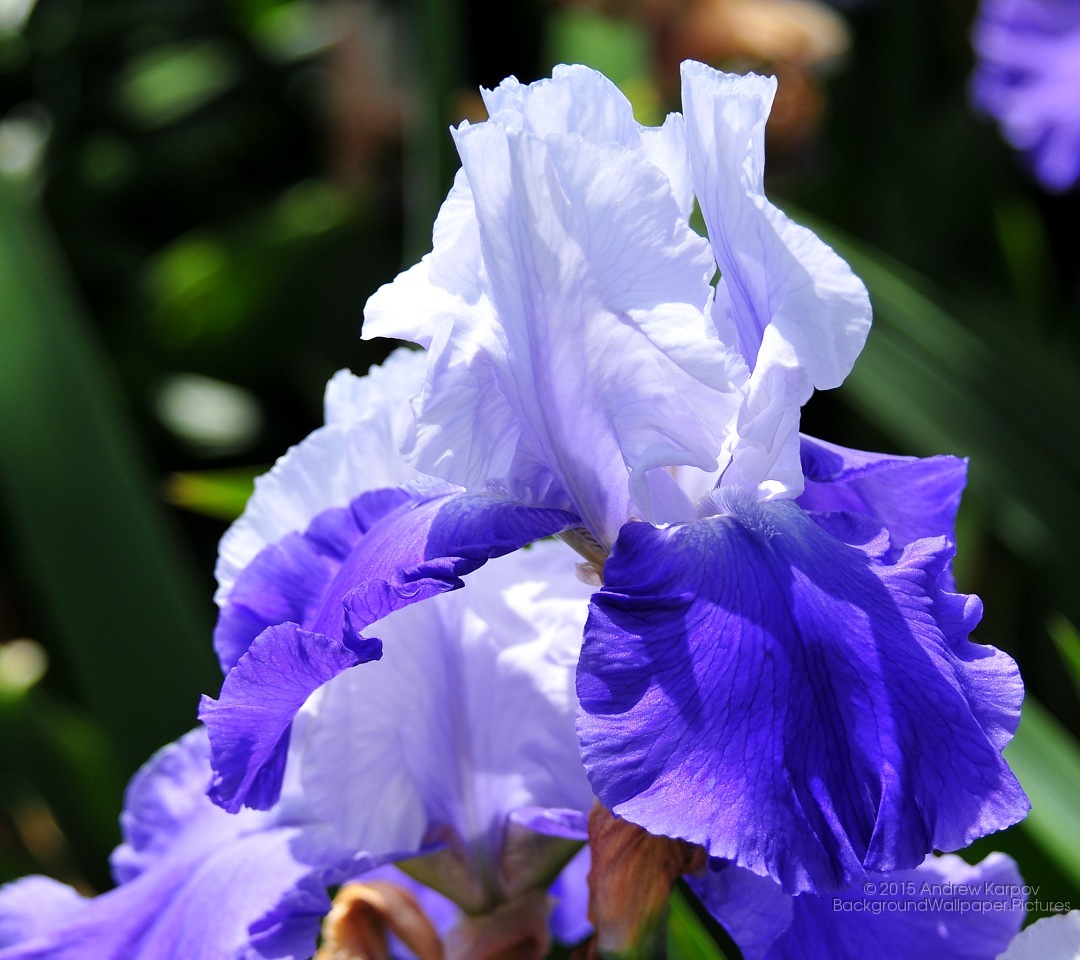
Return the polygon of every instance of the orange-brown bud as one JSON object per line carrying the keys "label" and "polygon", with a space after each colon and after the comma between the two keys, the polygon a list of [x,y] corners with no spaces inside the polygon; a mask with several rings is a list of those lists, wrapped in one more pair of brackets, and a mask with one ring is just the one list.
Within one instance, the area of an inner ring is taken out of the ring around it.
{"label": "orange-brown bud", "polygon": [[322,925],[323,943],[313,960],[389,960],[388,934],[393,933],[421,960],[444,960],[443,946],[435,929],[415,898],[408,890],[391,883],[377,881],[369,883],[356,883],[343,886],[335,898],[333,906]]}
{"label": "orange-brown bud", "polygon": [[705,865],[706,854],[703,848],[683,841],[650,834],[641,827],[616,817],[597,802],[590,811],[589,830],[592,864],[589,876],[590,898],[589,916],[597,931],[590,957],[630,960],[663,957],[665,952],[668,903],[674,882],[684,873],[693,872]]}

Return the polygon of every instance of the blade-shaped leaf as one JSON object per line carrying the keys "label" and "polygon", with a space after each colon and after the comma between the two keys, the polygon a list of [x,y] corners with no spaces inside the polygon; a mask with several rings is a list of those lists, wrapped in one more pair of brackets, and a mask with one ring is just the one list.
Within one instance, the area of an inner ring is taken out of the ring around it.
{"label": "blade-shaped leaf", "polygon": [[0,299],[5,313],[0,326],[0,505],[7,534],[34,600],[43,641],[74,679],[81,698],[117,747],[127,771],[194,723],[197,695],[216,684],[209,644],[209,589],[200,596],[190,570],[174,543],[101,350],[79,312],[34,208],[15,195],[9,183],[0,182]]}

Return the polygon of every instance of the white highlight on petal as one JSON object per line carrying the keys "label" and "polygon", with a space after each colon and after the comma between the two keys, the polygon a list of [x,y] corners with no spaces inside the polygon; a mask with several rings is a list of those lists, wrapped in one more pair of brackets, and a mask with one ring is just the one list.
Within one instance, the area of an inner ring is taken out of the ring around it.
{"label": "white highlight on petal", "polygon": [[325,400],[326,423],[282,456],[268,473],[255,480],[255,490],[240,518],[235,521],[221,540],[215,574],[219,586],[214,598],[219,605],[225,601],[240,571],[265,547],[289,533],[304,530],[318,514],[329,508],[344,506],[366,491],[408,483],[417,477],[416,471],[402,460],[399,447],[413,419],[409,400],[419,392],[426,360],[422,353],[400,348],[380,366],[373,366],[366,377],[358,377],[345,370],[338,371],[327,385]]}
{"label": "white highlight on petal", "polygon": [[471,575],[467,588],[397,611],[372,628],[385,643],[384,659],[345,672],[327,683],[302,709],[290,765],[299,762],[304,792],[319,817],[332,825],[346,848],[374,853],[412,853],[427,839],[452,831],[471,857],[496,867],[508,815],[517,808],[538,806],[587,810],[592,798],[579,757],[574,725],[574,678],[590,589],[575,579],[571,553],[562,543],[546,541],[493,561]]}

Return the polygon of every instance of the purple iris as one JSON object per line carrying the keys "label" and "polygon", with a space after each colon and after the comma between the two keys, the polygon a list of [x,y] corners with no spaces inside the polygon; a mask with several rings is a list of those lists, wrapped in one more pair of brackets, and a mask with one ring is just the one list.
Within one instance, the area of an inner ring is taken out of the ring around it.
{"label": "purple iris", "polygon": [[1080,87],[1080,3],[1075,0],[983,0],[973,31],[973,43],[979,59],[971,86],[975,104],[998,121],[1005,139],[1026,156],[1038,180],[1046,189],[1057,192],[1069,189],[1080,179]]}
{"label": "purple iris", "polygon": [[[292,794],[272,813],[227,814],[205,797],[210,771],[205,731],[198,729],[155,756],[131,782],[122,820],[126,840],[112,856],[117,888],[96,898],[85,898],[67,886],[45,877],[29,877],[0,888],[0,959],[5,960],[307,960],[314,951],[320,921],[331,906],[325,888],[344,879],[391,882],[414,894],[437,931],[444,936],[461,916],[452,903],[393,867],[371,867],[372,858],[341,858],[326,827],[303,815],[303,802]],[[691,882],[740,945],[746,960],[855,960],[871,949],[884,960],[907,960],[914,955],[956,960],[993,960],[1016,933],[1024,916],[1022,900],[1009,892],[1022,882],[1009,858],[993,855],[978,866],[968,866],[955,857],[933,858],[917,870],[891,877],[893,895],[848,891],[836,898],[786,897],[772,882],[728,865],[715,865]],[[551,920],[553,931],[571,944],[586,935],[584,862],[579,856],[564,872],[551,891],[557,901]],[[399,960],[412,956],[393,944],[392,955]],[[918,910],[919,901],[938,900],[931,910]],[[959,900],[971,901],[974,909],[960,912]],[[964,884],[968,893],[957,894],[948,885]]]}
{"label": "purple iris", "polygon": [[[327,424],[289,453],[261,483],[244,516],[223,540],[218,647],[228,668],[221,698],[203,705],[207,725],[159,753],[131,782],[122,821],[126,840],[113,856],[117,889],[91,900],[56,882],[35,876],[0,889],[0,960],[305,960],[313,954],[320,920],[331,906],[325,888],[351,879],[405,884],[447,941],[450,960],[474,956],[453,947],[462,909],[481,916],[523,900],[546,916],[556,937],[571,944],[587,935],[587,857],[576,853],[585,837],[583,813],[592,801],[574,732],[574,679],[590,591],[575,576],[567,547],[549,540],[479,565],[535,529],[534,513],[548,525],[562,513],[519,507],[494,494],[465,496],[426,483],[391,458],[369,463],[361,454],[395,447],[405,426],[397,404],[421,383],[425,357],[400,353],[363,380],[339,373],[327,391]],[[973,868],[945,856],[889,878],[908,910],[846,909],[835,904],[887,903],[898,896],[857,887],[833,897],[787,896],[775,882],[727,862],[713,861],[689,882],[751,960],[807,960],[864,955],[870,944],[886,960],[925,955],[960,960],[992,960],[1024,919],[1022,902],[976,891],[986,882],[1021,883],[1012,861],[996,856]],[[958,468],[954,461],[860,460],[848,451],[807,443],[807,472],[829,492],[866,504],[889,477],[905,480],[915,496],[919,478]],[[969,892],[937,899],[1004,900],[994,913],[918,907],[943,882],[967,882]],[[366,489],[389,471],[405,481],[403,487]],[[478,553],[460,531],[487,530]],[[452,592],[453,577],[468,568],[469,590]],[[356,624],[378,626],[379,640],[362,635]],[[367,577],[369,566],[387,574],[383,580]],[[439,546],[430,557],[416,543]]]}
{"label": "purple iris", "polygon": [[365,863],[353,862],[333,845],[327,831],[307,829],[291,798],[270,814],[248,811],[232,816],[214,805],[204,796],[210,777],[206,731],[198,730],[158,753],[130,783],[121,820],[125,841],[113,854],[112,868],[119,887],[97,898],[84,898],[69,887],[44,877],[28,877],[0,889],[0,957],[8,960],[134,960],[310,957],[319,922],[331,905],[324,888],[363,871]]}
{"label": "purple iris", "polygon": [[[603,571],[603,588],[593,597],[578,672],[578,735],[591,786],[606,807],[652,832],[692,841],[714,856],[775,879],[789,893],[839,890],[871,874],[913,868],[933,849],[953,850],[1022,818],[1028,801],[1000,755],[1018,723],[1022,686],[1012,659],[967,637],[980,618],[979,599],[952,593],[953,523],[966,465],[948,456],[921,461],[844,450],[799,435],[800,407],[816,389],[839,386],[860,352],[871,321],[866,289],[836,253],[770,203],[763,192],[763,133],[776,81],[728,75],[689,62],[683,66],[683,109],[658,128],[641,127],[615,85],[584,67],[559,67],[552,79],[525,86],[512,79],[485,94],[490,120],[454,131],[463,166],[435,224],[433,252],[370,298],[363,335],[407,338],[427,347],[427,369],[403,449],[410,464],[465,491],[385,520],[385,542],[413,544],[394,561],[370,555],[363,575],[388,589],[360,605],[374,614],[428,591],[457,586],[470,565],[517,540],[559,533]],[[708,240],[689,227],[695,198],[708,228]],[[484,527],[490,521],[515,532],[496,547]]]}

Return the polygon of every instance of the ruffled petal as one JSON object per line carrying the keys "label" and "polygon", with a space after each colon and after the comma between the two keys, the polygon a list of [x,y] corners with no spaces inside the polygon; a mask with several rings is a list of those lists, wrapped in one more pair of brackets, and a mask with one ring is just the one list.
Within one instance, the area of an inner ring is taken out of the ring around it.
{"label": "ruffled petal", "polygon": [[493,308],[485,278],[478,227],[474,211],[472,194],[464,171],[460,170],[434,224],[434,249],[417,264],[380,288],[367,302],[364,311],[363,339],[383,337],[407,340],[429,347],[440,327],[447,323],[464,322],[490,323]]}
{"label": "ruffled petal", "polygon": [[236,813],[243,805],[258,810],[269,810],[280,798],[292,721],[309,696],[325,683],[348,668],[382,657],[381,641],[359,637],[348,643],[304,630],[292,622],[265,629],[227,676],[218,701],[203,696],[199,716],[211,734],[215,777],[208,795],[230,813]]}
{"label": "ruffled petal", "polygon": [[[276,598],[275,610],[300,614],[299,620],[266,627],[226,678],[219,701],[204,698],[200,715],[210,730],[216,779],[211,795],[229,811],[244,805],[267,810],[279,796],[293,717],[313,692],[346,669],[379,656],[379,640],[365,638],[361,631],[398,609],[463,586],[462,578],[490,560],[579,523],[575,516],[564,512],[525,507],[491,496],[436,493],[414,494],[367,526],[371,517],[354,504],[349,511],[332,510],[320,516],[303,536],[290,537],[264,552],[280,575],[270,578],[258,564],[250,566],[262,586],[273,581],[274,590],[259,594]],[[306,564],[312,555],[318,555],[321,586],[311,589],[316,578],[289,574],[298,565]],[[390,492],[382,491],[360,497],[361,504],[386,503]],[[321,562],[333,556],[333,570]],[[343,558],[344,544],[355,543]]]}
{"label": "ruffled petal", "polygon": [[[648,473],[676,464],[714,470],[724,428],[737,400],[736,382],[746,372],[719,341],[709,338],[703,313],[712,265],[707,246],[685,224],[660,169],[623,147],[556,135],[545,138],[487,123],[459,130],[458,147],[472,188],[487,272],[498,314],[497,336],[462,325],[432,354],[431,368],[440,374],[421,399],[415,456],[418,468],[474,488],[481,478],[502,480],[515,498],[574,508],[601,539],[611,543],[621,522],[636,511],[629,498],[649,516]],[[492,462],[473,463],[478,450],[505,449],[504,435],[476,437],[472,411],[488,395],[506,400],[515,416],[515,446],[508,475],[491,477]],[[474,386],[477,377],[491,377],[494,387],[481,394]],[[450,397],[454,424],[443,415],[445,397]],[[441,352],[450,352],[457,362],[443,363]],[[468,394],[471,406],[457,403]]]}
{"label": "ruffled petal", "polygon": [[512,129],[524,129],[541,137],[570,134],[596,144],[616,143],[637,153],[664,172],[684,220],[688,220],[693,208],[693,193],[682,116],[671,113],[661,127],[648,127],[636,123],[631,104],[615,84],[602,74],[584,65],[555,65],[551,79],[526,85],[511,76],[493,90],[481,90],[492,123]]}
{"label": "ruffled petal", "polygon": [[269,627],[286,622],[306,625],[312,623],[323,606],[325,593],[358,542],[376,522],[401,505],[416,500],[415,492],[397,488],[388,488],[363,494],[344,507],[329,508],[314,516],[306,530],[287,534],[278,541],[263,548],[239,573],[227,598],[223,601],[214,634],[214,645],[224,672],[231,670],[259,635]]}
{"label": "ruffled petal", "polygon": [[306,707],[301,767],[304,792],[319,817],[333,825],[348,846],[376,853],[419,850],[436,828],[450,829],[466,848],[479,848],[506,829],[507,816],[520,809],[532,831],[580,840],[580,817],[593,798],[580,763],[574,728],[573,677],[590,590],[576,579],[569,549],[557,542],[544,542],[493,561],[469,577],[468,589],[398,610],[376,624],[388,654],[381,661],[333,679]]}
{"label": "ruffled petal", "polygon": [[[164,957],[203,960],[258,957],[294,960],[309,957],[315,946],[319,920],[329,907],[323,886],[342,880],[348,858],[298,824],[284,824],[266,815],[247,812],[233,817],[213,805],[204,795],[210,775],[205,731],[197,730],[152,758],[133,783],[124,820],[129,853],[117,858],[128,880],[106,894],[87,900],[33,877],[0,891],[0,929],[5,933],[3,960],[160,960]],[[19,939],[11,940],[13,909],[20,901],[40,912],[33,926],[23,925]]]}
{"label": "ruffled petal", "polygon": [[791,501],[761,503],[733,494],[715,498],[719,516],[660,530],[646,524],[627,524],[605,568],[606,586],[594,597],[579,669],[579,735],[592,786],[608,808],[651,831],[700,843],[710,854],[773,877],[789,892],[838,890],[869,873],[911,868],[933,849],[953,850],[1022,818],[1028,802],[1000,754],[1018,724],[1022,686],[1014,662],[1000,651],[967,640],[982,611],[977,599],[943,592],[938,578],[953,552],[945,540],[918,540],[893,565],[884,561],[888,543],[870,520],[849,515],[849,545],[834,538]]}
{"label": "ruffled petal", "polygon": [[967,459],[948,456],[922,458],[872,453],[846,448],[803,435],[801,445],[801,464],[805,478],[804,491],[797,501],[805,510],[820,512],[857,512],[871,517],[888,530],[894,560],[906,546],[918,539],[943,536],[955,541],[955,523],[967,474]]}
{"label": "ruffled petal", "polygon": [[808,384],[820,389],[838,386],[850,370],[863,345],[870,326],[871,310],[867,292],[850,267],[812,232],[794,223],[764,197],[764,129],[777,83],[773,78],[724,74],[690,60],[682,65],[682,96],[693,181],[722,278],[717,298],[719,327],[734,330],[742,353],[752,369],[775,364],[802,371]]}

